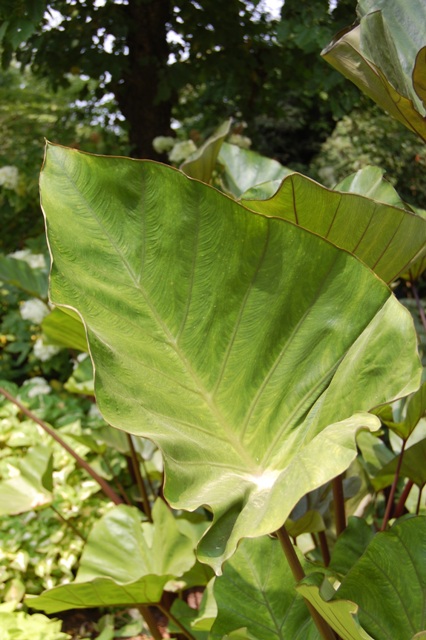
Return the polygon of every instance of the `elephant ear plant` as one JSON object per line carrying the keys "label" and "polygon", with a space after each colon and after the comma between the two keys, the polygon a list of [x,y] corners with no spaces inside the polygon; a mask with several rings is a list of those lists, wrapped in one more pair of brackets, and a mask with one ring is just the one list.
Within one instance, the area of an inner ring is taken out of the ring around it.
{"label": "elephant ear plant", "polygon": [[[297,174],[287,175],[277,190],[263,185],[236,200],[179,170],[149,161],[91,155],[48,143],[41,178],[41,196],[52,260],[50,299],[58,308],[78,314],[84,324],[95,373],[96,401],[105,419],[114,427],[152,440],[162,452],[165,470],[164,497],[177,519],[157,500],[149,522],[140,523],[128,506],[119,505],[92,529],[75,583],[59,586],[27,602],[50,613],[73,607],[136,603],[141,607],[154,637],[159,637],[148,604],[164,609],[162,594],[172,579],[188,586],[201,584],[199,575],[217,575],[206,590],[201,610],[191,612],[179,598],[168,613],[172,630],[188,638],[410,640],[425,630],[425,550],[426,518],[420,515],[400,519],[388,530],[388,514],[378,535],[366,520],[352,518],[347,528],[343,500],[349,484],[342,478],[358,457],[357,436],[367,452],[386,444],[378,437],[382,422],[371,411],[417,391],[422,381],[416,334],[410,313],[396,300],[388,284],[420,263],[425,251],[426,221],[398,202],[397,206],[356,193],[330,191]],[[301,531],[317,534],[324,561],[313,564],[292,541]],[[191,174],[209,178],[200,152],[191,166]],[[207,149],[209,167],[219,151],[223,136]],[[198,528],[185,515],[209,514]],[[331,482],[335,503],[330,512],[327,488]],[[422,77],[422,60],[416,61],[416,78]],[[330,562],[327,544],[337,537]],[[305,518],[297,530],[297,509]]]}

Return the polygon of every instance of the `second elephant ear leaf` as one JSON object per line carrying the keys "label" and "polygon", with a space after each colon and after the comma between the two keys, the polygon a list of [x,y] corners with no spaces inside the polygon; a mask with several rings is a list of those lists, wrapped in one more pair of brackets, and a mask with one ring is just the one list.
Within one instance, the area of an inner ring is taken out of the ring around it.
{"label": "second elephant ear leaf", "polygon": [[310,232],[282,219],[259,215],[212,188],[169,167],[148,161],[94,156],[49,144],[41,179],[42,205],[46,216],[49,244],[53,259],[50,294],[54,304],[76,310],[84,322],[95,373],[95,392],[100,410],[111,425],[153,440],[163,452],[165,467],[165,496],[173,507],[190,511],[206,505],[213,512],[213,521],[201,543],[199,555],[218,572],[242,538],[264,535],[280,528],[301,497],[344,471],[356,455],[355,437],[360,428],[378,429],[379,419],[364,412],[417,389],[421,374],[414,328],[409,313],[395,300],[387,286],[355,257]]}
{"label": "second elephant ear leaf", "polygon": [[426,67],[424,37],[424,26],[426,18],[426,6],[422,0],[360,0],[358,4],[360,24],[337,35],[322,53],[323,58],[354,83],[388,113],[426,141],[426,116],[425,105]]}
{"label": "second elephant ear leaf", "polygon": [[[422,257],[426,255],[426,219],[404,208],[395,207],[390,204],[373,200],[357,193],[346,193],[338,191],[331,191],[303,175],[294,173],[285,178],[276,193],[268,199],[243,199],[242,203],[249,208],[264,215],[279,217],[314,233],[331,243],[355,255],[373,270],[380,278],[389,283],[405,272]],[[364,171],[364,189],[366,180],[377,181],[377,176],[370,166],[368,173]]]}

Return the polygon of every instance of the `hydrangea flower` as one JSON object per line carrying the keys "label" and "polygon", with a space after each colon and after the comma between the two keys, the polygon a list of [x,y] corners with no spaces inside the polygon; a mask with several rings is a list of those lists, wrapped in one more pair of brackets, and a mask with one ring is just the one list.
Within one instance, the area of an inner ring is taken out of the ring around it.
{"label": "hydrangea flower", "polygon": [[20,309],[20,313],[21,317],[25,320],[29,320],[35,324],[41,324],[42,320],[49,314],[49,308],[41,300],[34,298],[28,300],[21,303]]}
{"label": "hydrangea flower", "polygon": [[47,361],[50,359],[60,351],[60,347],[44,343],[43,338],[38,338],[34,344],[33,351],[34,354],[37,359],[43,362]]}
{"label": "hydrangea flower", "polygon": [[173,147],[175,145],[176,139],[172,137],[168,136],[159,136],[153,139],[153,147],[156,152],[160,154],[170,151]]}
{"label": "hydrangea flower", "polygon": [[244,149],[249,149],[252,143],[251,139],[245,136],[243,136],[239,134],[232,134],[229,139],[229,143],[237,146]]}
{"label": "hydrangea flower", "polygon": [[3,186],[5,189],[16,190],[18,185],[19,177],[19,172],[17,166],[4,166],[0,168],[0,186]]}
{"label": "hydrangea flower", "polygon": [[28,397],[31,398],[35,397],[39,395],[46,395],[50,393],[52,389],[45,379],[42,377],[35,377],[25,381],[22,386],[32,386],[28,393]]}
{"label": "hydrangea flower", "polygon": [[197,150],[195,143],[191,140],[182,141],[175,144],[173,148],[169,154],[169,161],[178,164],[185,160],[193,153]]}

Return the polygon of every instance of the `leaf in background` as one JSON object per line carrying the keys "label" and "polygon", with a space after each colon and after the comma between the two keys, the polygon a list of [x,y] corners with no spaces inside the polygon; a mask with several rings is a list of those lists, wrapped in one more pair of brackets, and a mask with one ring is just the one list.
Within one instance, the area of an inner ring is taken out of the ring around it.
{"label": "leaf in background", "polygon": [[94,396],[94,378],[92,361],[87,354],[87,358],[83,356],[83,359],[78,361],[78,363],[71,376],[64,385],[65,389],[71,393],[76,393]]}
{"label": "leaf in background", "polygon": [[16,612],[6,612],[0,611],[0,628],[2,632],[2,640],[72,640],[69,634],[61,632],[62,621],[48,618],[41,614],[35,614],[31,615],[22,611]]}
{"label": "leaf in background", "polygon": [[[218,157],[219,163],[224,167],[224,174],[223,178],[225,187],[234,197],[238,198],[245,192],[255,186],[263,183],[276,182],[274,189],[275,191],[279,184],[284,177],[291,173],[291,170],[283,166],[275,160],[267,158],[253,151],[244,149],[232,144],[227,143],[223,143]],[[262,189],[266,189],[265,184]]]}
{"label": "leaf in background", "polygon": [[[418,487],[422,488],[426,483],[426,438],[405,449],[401,467],[399,474],[399,478],[408,478],[414,482]],[[394,457],[392,461],[382,468],[375,478],[375,488],[380,489],[390,485],[389,478],[393,479],[394,475],[396,471],[399,457],[399,455]]]}
{"label": "leaf in background", "polygon": [[424,51],[424,25],[426,21],[426,6],[423,0],[361,0],[357,7],[362,20],[359,25],[337,36],[321,54],[334,67],[353,82],[380,106],[407,127],[426,140],[426,127],[425,108],[423,104],[426,69]]}
{"label": "leaf in background", "polygon": [[422,417],[426,415],[426,380],[417,391],[407,398],[405,405],[406,412],[402,420],[396,421],[387,419],[382,413],[379,413],[382,421],[393,431],[406,441],[416,427]]}
{"label": "leaf in background", "polygon": [[213,135],[209,137],[207,141],[179,167],[188,176],[202,181],[206,183],[210,183],[212,175],[216,165],[217,158],[224,140],[229,133],[231,124],[231,120],[227,120],[217,129]]}
{"label": "leaf in background", "polygon": [[268,216],[276,216],[317,234],[331,243],[355,255],[371,268],[380,278],[389,283],[406,270],[426,252],[426,220],[412,212],[372,200],[354,193],[343,193],[330,190],[299,174],[294,173],[286,178],[275,195],[266,200],[242,200],[242,204],[252,210]]}
{"label": "leaf in background", "polygon": [[43,202],[53,260],[50,295],[56,304],[78,309],[85,323],[95,368],[95,391],[100,410],[109,424],[153,440],[165,456],[165,496],[172,506],[191,511],[208,504],[215,517],[201,543],[200,558],[219,571],[223,561],[232,554],[241,538],[259,536],[279,529],[301,497],[344,471],[356,455],[355,436],[360,428],[377,429],[379,419],[362,412],[417,389],[421,375],[411,317],[379,279],[356,258],[295,225],[253,213],[221,193],[166,166],[147,161],[92,156],[49,144],[41,180]]}
{"label": "leaf in background", "polygon": [[351,516],[348,520],[346,529],[339,535],[332,552],[329,569],[336,572],[341,575],[346,575],[351,568],[360,558],[374,536],[374,532],[372,528],[364,519]]}
{"label": "leaf in background", "polygon": [[213,591],[215,578],[213,578],[206,586],[198,612],[197,616],[193,621],[191,625],[191,629],[202,631],[210,631],[213,624],[217,616],[217,606]]}
{"label": "leaf in background", "polygon": [[214,593],[218,609],[218,614],[211,631],[211,640],[222,640],[226,633],[245,627],[254,639],[261,640],[316,640],[319,636],[305,603],[295,590],[293,576],[278,540],[267,537],[256,539],[246,539],[241,543],[232,559],[225,563],[222,577],[215,578]]}
{"label": "leaf in background", "polygon": [[361,627],[357,618],[357,605],[350,601],[346,600],[341,600],[335,601],[330,599],[335,592],[331,585],[324,578],[322,574],[314,574],[304,579],[296,588],[298,592],[306,598],[315,608],[334,630],[338,633],[341,640],[378,640],[373,638]]}
{"label": "leaf in background", "polygon": [[[391,472],[385,480],[382,470],[388,463],[394,459],[394,452],[377,436],[368,432],[361,432],[357,438],[357,443],[362,455],[360,458],[360,463],[366,471],[372,486],[377,491],[386,486],[391,486],[394,476]],[[381,479],[378,478],[381,473]]]}
{"label": "leaf in background", "polygon": [[39,268],[37,269],[31,267],[26,261],[2,255],[0,255],[0,281],[14,286],[18,288],[31,296],[45,300],[47,299],[48,281],[47,271]]}
{"label": "leaf in background", "polygon": [[369,165],[348,176],[335,186],[333,190],[341,192],[354,193],[364,196],[376,201],[413,212],[410,206],[401,200],[399,195],[394,188],[384,177],[385,171],[378,167]]}
{"label": "leaf in background", "polygon": [[158,499],[153,508],[153,524],[140,521],[140,513],[136,508],[120,505],[111,510],[99,521],[93,527],[83,551],[77,576],[73,583],[59,586],[44,592],[41,596],[27,598],[28,606],[50,613],[69,609],[130,604],[147,604],[159,602],[165,585],[170,580],[181,575],[191,567],[195,561],[192,541],[180,533],[173,515],[163,501]]}
{"label": "leaf in background", "polygon": [[8,515],[17,514],[43,507],[51,503],[52,499],[52,450],[48,447],[39,445],[30,448],[25,456],[15,463],[18,474],[0,482],[0,515]]}
{"label": "leaf in background", "polygon": [[41,326],[50,343],[60,346],[84,352],[88,352],[88,347],[84,327],[81,321],[76,314],[71,314],[55,307],[43,320]]}
{"label": "leaf in background", "polygon": [[390,531],[376,534],[360,559],[349,572],[334,597],[335,601],[343,599],[355,602],[359,608],[358,615],[360,623],[375,640],[410,640],[416,633],[425,629],[426,621],[426,517],[408,517],[396,522]]}

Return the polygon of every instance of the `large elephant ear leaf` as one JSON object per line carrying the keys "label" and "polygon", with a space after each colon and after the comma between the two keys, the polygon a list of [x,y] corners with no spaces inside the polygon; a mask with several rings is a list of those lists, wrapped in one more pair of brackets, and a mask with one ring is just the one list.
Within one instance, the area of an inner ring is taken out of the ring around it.
{"label": "large elephant ear leaf", "polygon": [[243,199],[242,203],[249,208],[264,215],[280,217],[317,234],[331,243],[357,256],[381,278],[388,283],[406,271],[426,253],[426,220],[413,212],[365,197],[356,193],[346,193],[330,190],[302,175],[295,173],[285,178],[276,193],[268,199]]}
{"label": "large elephant ear leaf", "polygon": [[337,36],[322,53],[324,58],[378,104],[400,122],[426,140],[426,112],[424,102],[425,97],[426,73],[424,38],[424,25],[426,21],[426,6],[423,0],[361,0],[358,5],[360,24]]}
{"label": "large elephant ear leaf", "polygon": [[360,428],[377,429],[379,420],[364,411],[415,390],[421,380],[415,333],[410,314],[395,300],[387,286],[356,258],[311,233],[284,220],[259,216],[216,190],[169,167],[147,161],[93,156],[49,144],[40,184],[53,262],[50,295],[55,304],[76,309],[84,321],[95,372],[95,391],[100,410],[109,424],[155,441],[164,455],[167,499],[174,507],[192,511],[205,504],[213,511],[213,523],[202,541],[201,556],[219,572],[223,561],[232,554],[241,538],[259,536],[279,529],[301,497],[345,470],[356,454],[355,436]]}

